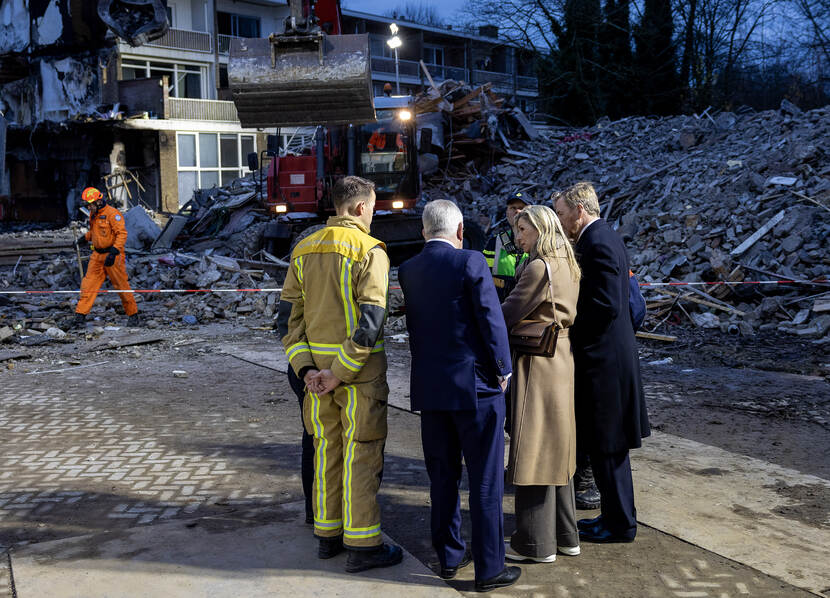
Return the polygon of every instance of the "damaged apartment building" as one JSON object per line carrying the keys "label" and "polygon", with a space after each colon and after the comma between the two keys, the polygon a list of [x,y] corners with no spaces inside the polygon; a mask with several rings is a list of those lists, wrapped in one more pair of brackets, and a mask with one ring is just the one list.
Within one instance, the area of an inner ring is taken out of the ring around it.
{"label": "damaged apartment building", "polygon": [[[242,128],[231,98],[227,74],[230,40],[236,37],[264,37],[283,30],[289,8],[285,0],[0,0],[0,136],[5,125],[6,162],[0,165],[0,220],[63,222],[76,215],[80,190],[89,185],[99,186],[124,207],[140,203],[155,212],[175,213],[191,199],[195,189],[224,185],[247,172],[247,155],[266,149],[268,131]],[[531,114],[538,95],[538,82],[533,71],[533,59],[508,42],[498,39],[498,28],[486,26],[475,33],[398,21],[404,43],[397,62],[386,43],[392,18],[342,10],[344,33],[369,33],[373,89],[380,96],[385,83],[399,81],[401,93],[413,93],[425,86],[425,68],[436,85],[449,78],[479,85],[489,82],[494,89]],[[283,147],[296,131],[281,130]],[[290,147],[311,139],[300,132]]]}
{"label": "damaged apartment building", "polygon": [[[175,212],[190,199],[194,188],[223,184],[247,172],[247,154],[265,146],[265,133],[241,128],[232,102],[216,100],[222,81],[219,65],[227,62],[228,39],[232,36],[253,36],[281,29],[287,8],[284,2],[227,2],[236,12],[223,12],[221,2],[197,0],[0,0],[0,110],[3,114],[0,135],[5,143],[5,164],[0,164],[0,220],[65,221],[76,213],[80,191],[89,184],[109,189],[116,201],[127,197],[156,211]],[[247,10],[251,17],[236,13]]]}

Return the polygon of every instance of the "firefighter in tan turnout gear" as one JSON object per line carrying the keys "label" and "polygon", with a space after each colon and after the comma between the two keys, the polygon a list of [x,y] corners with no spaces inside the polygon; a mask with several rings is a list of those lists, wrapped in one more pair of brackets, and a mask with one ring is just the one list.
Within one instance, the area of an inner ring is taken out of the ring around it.
{"label": "firefighter in tan turnout gear", "polygon": [[394,565],[402,560],[402,548],[382,543],[380,528],[380,510],[376,499],[383,466],[383,453],[387,430],[387,364],[383,346],[383,328],[386,316],[389,263],[384,244],[369,235],[375,201],[374,183],[351,175],[336,182],[332,193],[337,215],[328,219],[326,226],[298,243],[293,252],[278,311],[288,332],[282,339],[290,365],[307,386],[302,415],[306,429],[315,439],[313,498],[314,534],[319,540],[319,558],[331,558],[347,547],[347,573]]}

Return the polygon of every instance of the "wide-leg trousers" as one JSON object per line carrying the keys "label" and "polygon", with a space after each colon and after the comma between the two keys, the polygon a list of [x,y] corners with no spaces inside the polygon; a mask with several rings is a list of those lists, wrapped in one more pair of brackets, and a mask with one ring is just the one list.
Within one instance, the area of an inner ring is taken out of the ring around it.
{"label": "wide-leg trousers", "polygon": [[312,502],[314,517],[314,532],[316,537],[332,537],[343,534],[343,542],[347,547],[357,549],[371,549],[381,544],[380,510],[377,499],[383,465],[383,453],[387,430],[387,404],[388,386],[376,383],[344,385],[325,395],[308,393],[303,406],[304,421],[307,431],[314,437],[314,476]]}
{"label": "wide-leg trousers", "polygon": [[511,538],[511,547],[523,556],[544,557],[556,554],[558,546],[569,547],[579,546],[579,538],[576,517],[573,478],[565,486],[515,486],[515,503],[516,529]]}

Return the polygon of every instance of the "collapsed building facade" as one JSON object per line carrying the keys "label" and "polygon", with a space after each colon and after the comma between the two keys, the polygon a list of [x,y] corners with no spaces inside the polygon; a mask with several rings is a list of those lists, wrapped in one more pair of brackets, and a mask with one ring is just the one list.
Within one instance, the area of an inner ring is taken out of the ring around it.
{"label": "collapsed building facade", "polygon": [[[80,191],[89,184],[107,188],[111,197],[124,205],[141,203],[153,210],[175,212],[199,184],[196,158],[200,145],[207,165],[212,151],[215,169],[204,174],[201,187],[221,184],[246,173],[245,156],[265,144],[263,132],[241,129],[232,102],[202,99],[216,94],[217,75],[211,69],[217,50],[213,34],[169,28],[175,18],[189,27],[208,29],[207,1],[195,0],[190,4],[152,0],[85,2],[77,0],[1,0],[0,5],[0,104],[5,162],[0,169],[0,220],[65,221],[75,215]],[[179,170],[193,164],[192,174],[182,177],[188,189],[182,189]],[[199,67],[196,58],[211,59]]]}
{"label": "collapsed building facade", "polygon": [[[157,212],[174,214],[192,198],[194,189],[217,187],[248,173],[247,154],[266,149],[268,131],[242,128],[230,95],[227,72],[230,42],[235,37],[264,37],[283,30],[289,7],[284,0],[109,0],[83,2],[79,0],[0,0],[0,109],[4,114],[0,127],[7,123],[7,164],[0,164],[0,220],[64,222],[75,214],[78,193],[87,185],[109,187],[109,195],[122,207],[140,204]],[[538,95],[538,82],[532,74],[532,59],[499,38],[495,27],[473,33],[400,22],[403,45],[399,62],[401,93],[411,93],[428,85],[420,61],[437,84],[453,78],[479,84],[489,80],[495,92],[511,97],[515,104],[531,110]],[[347,32],[368,32],[370,37],[372,85],[379,96],[385,83],[396,81],[395,62],[385,42],[390,19],[346,10],[343,15]],[[282,145],[295,148],[310,140],[311,131],[280,131]]]}

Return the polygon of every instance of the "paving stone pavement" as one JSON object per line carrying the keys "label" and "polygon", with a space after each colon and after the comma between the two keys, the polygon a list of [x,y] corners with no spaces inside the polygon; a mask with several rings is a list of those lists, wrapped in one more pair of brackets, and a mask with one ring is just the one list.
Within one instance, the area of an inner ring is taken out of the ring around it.
{"label": "paving stone pavement", "polygon": [[[241,475],[234,465],[240,456],[229,457],[220,445],[231,436],[244,436],[250,444],[238,447],[244,459],[272,460],[280,435],[275,429],[257,434],[255,425],[218,413],[200,412],[196,421],[109,403],[97,393],[34,391],[29,380],[15,376],[5,380],[0,411],[0,518],[0,545],[45,539],[38,529],[45,522],[76,521],[79,526],[104,525],[108,528],[140,525],[177,517],[199,515],[218,507],[227,509],[270,505],[292,498],[288,492],[267,484],[267,475]],[[182,447],[182,437],[203,428],[220,449],[201,444],[198,450]]]}

